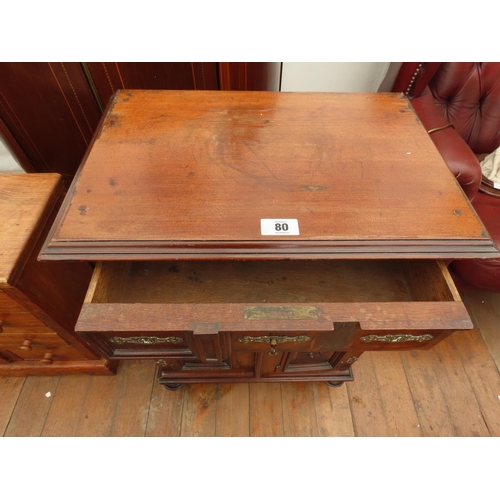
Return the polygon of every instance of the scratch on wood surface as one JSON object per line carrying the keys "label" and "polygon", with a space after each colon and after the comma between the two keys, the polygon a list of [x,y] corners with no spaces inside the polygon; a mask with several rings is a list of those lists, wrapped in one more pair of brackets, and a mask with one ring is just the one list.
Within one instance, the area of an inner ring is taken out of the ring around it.
{"label": "scratch on wood surface", "polygon": [[270,168],[265,161],[260,158],[260,157],[248,143],[245,143],[245,145],[259,161],[271,174],[275,179],[279,181],[279,179]]}

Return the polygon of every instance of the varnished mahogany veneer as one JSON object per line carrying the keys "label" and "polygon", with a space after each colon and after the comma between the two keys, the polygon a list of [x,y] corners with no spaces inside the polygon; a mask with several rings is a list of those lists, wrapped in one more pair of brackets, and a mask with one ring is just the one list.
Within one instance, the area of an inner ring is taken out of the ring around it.
{"label": "varnished mahogany veneer", "polygon": [[[472,329],[472,323],[442,259],[497,256],[498,251],[404,97],[398,94],[355,94],[153,91],[123,90],[112,100],[41,252],[43,260],[98,260],[75,330],[104,356],[113,359],[156,359],[160,365],[159,382],[173,389],[181,383],[228,381],[268,382],[273,381],[321,380],[336,384],[352,379],[351,366],[364,351],[429,349],[454,331]],[[261,219],[298,219],[299,235],[273,236],[261,235]]]}
{"label": "varnished mahogany veneer", "polygon": [[[71,188],[42,255],[45,260],[131,260],[211,258],[379,258],[448,258],[496,256],[495,248],[406,99],[399,94],[346,94],[247,92],[211,92],[123,90],[115,95]],[[296,236],[261,236],[260,221],[266,219],[298,219],[300,234]]]}

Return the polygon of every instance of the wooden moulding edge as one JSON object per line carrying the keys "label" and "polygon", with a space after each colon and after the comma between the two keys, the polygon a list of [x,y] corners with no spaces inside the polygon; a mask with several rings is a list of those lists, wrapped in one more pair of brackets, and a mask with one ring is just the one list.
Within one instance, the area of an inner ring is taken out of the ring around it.
{"label": "wooden moulding edge", "polygon": [[142,241],[97,242],[93,241],[81,242],[52,242],[44,248],[40,255],[40,260],[81,260],[92,261],[190,259],[279,259],[283,258],[352,259],[449,259],[476,258],[500,258],[500,253],[491,240],[479,239],[475,240],[398,240],[392,241],[384,240],[364,241],[268,241],[200,242]]}

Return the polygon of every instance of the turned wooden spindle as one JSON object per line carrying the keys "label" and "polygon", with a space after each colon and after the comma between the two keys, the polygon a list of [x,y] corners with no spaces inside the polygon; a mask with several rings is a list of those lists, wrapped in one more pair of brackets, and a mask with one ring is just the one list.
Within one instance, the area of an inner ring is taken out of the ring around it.
{"label": "turned wooden spindle", "polygon": [[22,344],[19,348],[19,349],[24,350],[32,350],[32,345],[31,347],[32,342],[29,340],[24,340]]}
{"label": "turned wooden spindle", "polygon": [[43,358],[39,361],[43,364],[44,364],[48,365],[53,363],[53,353],[52,353],[48,352],[50,353],[45,353]]}

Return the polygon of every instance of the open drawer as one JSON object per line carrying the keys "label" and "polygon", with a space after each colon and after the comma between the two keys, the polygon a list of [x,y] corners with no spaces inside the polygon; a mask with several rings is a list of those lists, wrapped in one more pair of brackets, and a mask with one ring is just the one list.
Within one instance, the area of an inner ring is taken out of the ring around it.
{"label": "open drawer", "polygon": [[[454,331],[469,329],[473,326],[445,265],[439,261],[380,260],[360,261],[305,260],[259,261],[203,261],[106,262],[97,264],[76,328],[77,332],[109,358],[151,358],[172,360],[173,370],[186,366],[217,365],[229,370],[256,371],[250,366],[259,355],[280,356],[286,352],[290,359],[305,359],[312,366],[317,359],[333,368],[351,351],[383,350],[429,348]],[[279,366],[284,374],[287,366]]]}

